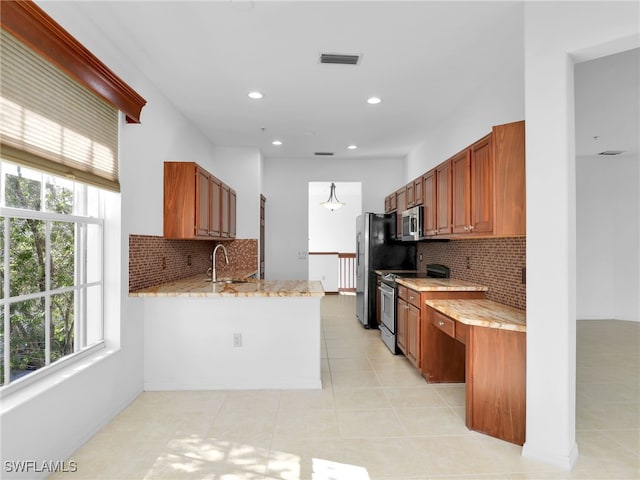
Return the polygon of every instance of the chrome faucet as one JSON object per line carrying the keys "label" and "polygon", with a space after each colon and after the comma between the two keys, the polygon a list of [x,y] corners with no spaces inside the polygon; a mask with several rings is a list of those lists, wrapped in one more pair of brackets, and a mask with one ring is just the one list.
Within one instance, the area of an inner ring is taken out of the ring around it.
{"label": "chrome faucet", "polygon": [[216,282],[217,280],[216,265],[216,256],[217,250],[221,247],[223,250],[226,265],[230,264],[229,263],[229,261],[228,254],[226,248],[223,244],[220,243],[214,248],[212,256],[212,282]]}

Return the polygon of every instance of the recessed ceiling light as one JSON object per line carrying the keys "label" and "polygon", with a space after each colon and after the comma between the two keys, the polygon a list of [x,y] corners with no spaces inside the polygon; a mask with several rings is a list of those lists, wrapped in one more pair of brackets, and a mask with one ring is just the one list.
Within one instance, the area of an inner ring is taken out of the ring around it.
{"label": "recessed ceiling light", "polygon": [[350,150],[354,150],[358,148],[358,146],[356,145],[349,145],[347,148]]}
{"label": "recessed ceiling light", "polygon": [[263,94],[257,91],[253,91],[248,94],[249,98],[254,99],[259,99],[263,98]]}
{"label": "recessed ceiling light", "polygon": [[367,99],[367,103],[374,105],[377,104],[381,103],[383,101],[378,97],[369,97],[371,98]]}
{"label": "recessed ceiling light", "polygon": [[272,145],[276,146],[280,146],[282,145],[282,141],[278,140],[273,140],[272,143]]}

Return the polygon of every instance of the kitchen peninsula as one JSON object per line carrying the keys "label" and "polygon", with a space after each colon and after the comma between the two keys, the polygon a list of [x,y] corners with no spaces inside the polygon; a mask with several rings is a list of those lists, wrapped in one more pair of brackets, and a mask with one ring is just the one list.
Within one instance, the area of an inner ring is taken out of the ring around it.
{"label": "kitchen peninsula", "polygon": [[203,273],[191,277],[131,292],[129,296],[141,298],[144,303],[144,344],[145,390],[266,389],[321,389],[320,347],[321,343],[320,305],[324,292],[320,281],[276,281],[249,279],[227,283],[211,283]]}

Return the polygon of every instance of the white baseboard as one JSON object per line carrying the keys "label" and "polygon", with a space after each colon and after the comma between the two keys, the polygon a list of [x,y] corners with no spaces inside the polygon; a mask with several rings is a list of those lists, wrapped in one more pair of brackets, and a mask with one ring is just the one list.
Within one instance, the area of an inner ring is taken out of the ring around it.
{"label": "white baseboard", "polygon": [[575,442],[570,452],[566,455],[562,455],[555,452],[548,451],[538,448],[533,447],[529,444],[525,442],[522,451],[522,456],[531,459],[542,462],[566,471],[571,471],[577,462],[578,456],[578,447]]}

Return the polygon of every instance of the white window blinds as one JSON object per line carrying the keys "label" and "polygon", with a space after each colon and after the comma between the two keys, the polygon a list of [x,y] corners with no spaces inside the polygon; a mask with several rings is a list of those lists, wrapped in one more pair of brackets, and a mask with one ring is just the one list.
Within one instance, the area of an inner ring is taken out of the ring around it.
{"label": "white window blinds", "polygon": [[117,109],[80,84],[4,30],[1,30],[0,135],[1,154],[3,158],[114,191],[119,191],[118,168],[118,138],[119,114]]}

